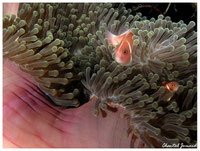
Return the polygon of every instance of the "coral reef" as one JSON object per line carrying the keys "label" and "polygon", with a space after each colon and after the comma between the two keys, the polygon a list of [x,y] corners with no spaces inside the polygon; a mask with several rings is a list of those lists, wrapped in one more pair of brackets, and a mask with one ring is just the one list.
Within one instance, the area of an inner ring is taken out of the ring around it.
{"label": "coral reef", "polygon": [[[188,25],[181,21],[176,23],[171,21],[170,17],[166,17],[159,15],[157,19],[153,18],[149,20],[140,13],[133,15],[132,9],[127,9],[121,4],[90,4],[86,3],[82,4],[49,4],[36,3],[32,4],[20,4],[17,17],[14,15],[6,15],[3,19],[3,56],[11,61],[15,62],[21,70],[32,75],[39,86],[51,99],[55,104],[65,107],[77,107],[87,102],[92,97],[96,97],[95,115],[99,113],[99,109],[105,110],[114,104],[124,107],[126,111],[123,116],[129,121],[128,135],[133,135],[133,139],[137,137],[141,138],[146,147],[162,147],[163,143],[173,144],[182,142],[189,145],[196,144],[197,138],[197,33],[194,29],[196,23],[192,20]],[[106,29],[117,35],[119,35],[128,29],[132,30],[134,42],[133,45],[133,60],[131,64],[127,66],[119,65],[113,58],[113,47],[109,44],[105,34]],[[175,92],[164,93],[166,89],[162,84],[163,81],[175,81],[180,84],[179,89]]]}

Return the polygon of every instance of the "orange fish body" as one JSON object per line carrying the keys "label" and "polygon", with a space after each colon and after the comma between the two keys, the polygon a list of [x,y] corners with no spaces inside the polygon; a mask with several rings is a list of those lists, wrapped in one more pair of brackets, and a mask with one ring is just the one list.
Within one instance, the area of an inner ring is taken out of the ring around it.
{"label": "orange fish body", "polygon": [[[164,95],[165,95],[171,91],[173,92],[177,91],[179,87],[179,83],[175,82],[176,81],[172,81],[170,82],[163,82],[162,84],[166,89]],[[170,101],[171,98],[170,98],[166,101]]]}
{"label": "orange fish body", "polygon": [[116,46],[115,51],[115,58],[116,62],[120,63],[118,64],[126,65],[130,64],[132,61],[132,51],[133,51],[132,49],[134,40],[132,38],[133,35],[131,31],[128,31],[118,36],[113,34],[108,31],[107,30],[106,36],[108,39],[109,44],[112,44],[115,48]]}
{"label": "orange fish body", "polygon": [[168,82],[163,83],[165,87],[167,92],[172,91],[177,91],[179,87],[179,84],[177,82],[173,81],[170,82],[166,83]]}

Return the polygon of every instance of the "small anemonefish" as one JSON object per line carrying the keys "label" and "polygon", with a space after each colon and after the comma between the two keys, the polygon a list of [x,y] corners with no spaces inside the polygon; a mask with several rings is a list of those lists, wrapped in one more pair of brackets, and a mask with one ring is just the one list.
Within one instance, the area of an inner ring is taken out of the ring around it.
{"label": "small anemonefish", "polygon": [[[179,83],[175,82],[176,81],[173,81],[169,82],[162,82],[162,84],[166,89],[165,93],[164,94],[164,95],[171,91],[173,92],[177,91],[179,87]],[[170,101],[171,97],[170,99],[169,97],[167,101]]]}
{"label": "small anemonefish", "polygon": [[165,87],[168,92],[171,91],[177,91],[179,87],[179,84],[177,82],[173,81],[169,82],[164,82],[162,83]]}
{"label": "small anemonefish", "polygon": [[106,38],[108,39],[108,43],[113,45],[115,48],[116,46],[115,51],[115,58],[116,62],[120,63],[118,64],[126,65],[130,64],[132,61],[132,54],[133,50],[132,49],[134,40],[132,39],[133,33],[129,30],[124,33],[120,35],[115,35],[108,31],[106,31]]}

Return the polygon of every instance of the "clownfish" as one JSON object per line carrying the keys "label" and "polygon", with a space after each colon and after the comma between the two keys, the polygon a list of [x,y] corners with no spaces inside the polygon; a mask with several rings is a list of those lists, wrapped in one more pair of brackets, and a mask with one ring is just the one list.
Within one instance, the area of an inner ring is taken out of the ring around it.
{"label": "clownfish", "polygon": [[173,81],[169,82],[163,82],[163,84],[165,87],[167,92],[172,91],[177,91],[179,87],[179,84],[177,82]]}
{"label": "clownfish", "polygon": [[[173,92],[177,91],[179,87],[179,83],[175,82],[176,81],[172,81],[170,82],[162,82],[162,84],[166,89],[164,95],[170,92],[170,91]],[[167,101],[170,101],[171,97],[170,99],[169,97]]]}
{"label": "clownfish", "polygon": [[108,43],[111,44],[112,44],[112,46],[116,47],[115,50],[115,61],[119,63],[119,64],[126,65],[130,64],[132,62],[133,44],[134,40],[132,39],[133,33],[129,30],[125,32],[120,35],[115,35],[108,31],[106,31],[106,38],[108,39]]}

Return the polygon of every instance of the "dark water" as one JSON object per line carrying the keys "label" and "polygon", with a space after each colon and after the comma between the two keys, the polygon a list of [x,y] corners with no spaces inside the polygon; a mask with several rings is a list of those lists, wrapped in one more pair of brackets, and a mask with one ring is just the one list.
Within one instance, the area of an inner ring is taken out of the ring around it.
{"label": "dark water", "polygon": [[[173,22],[179,22],[177,21],[182,20],[187,24],[191,21],[195,21],[197,24],[197,3],[170,3],[172,4],[166,3],[127,3],[125,4],[126,8],[129,8],[133,10],[134,10],[135,8],[136,12],[140,12],[149,19],[153,17],[155,18],[162,13],[165,16],[170,16]],[[169,8],[167,7],[169,6]],[[168,11],[167,9],[168,8]]]}

